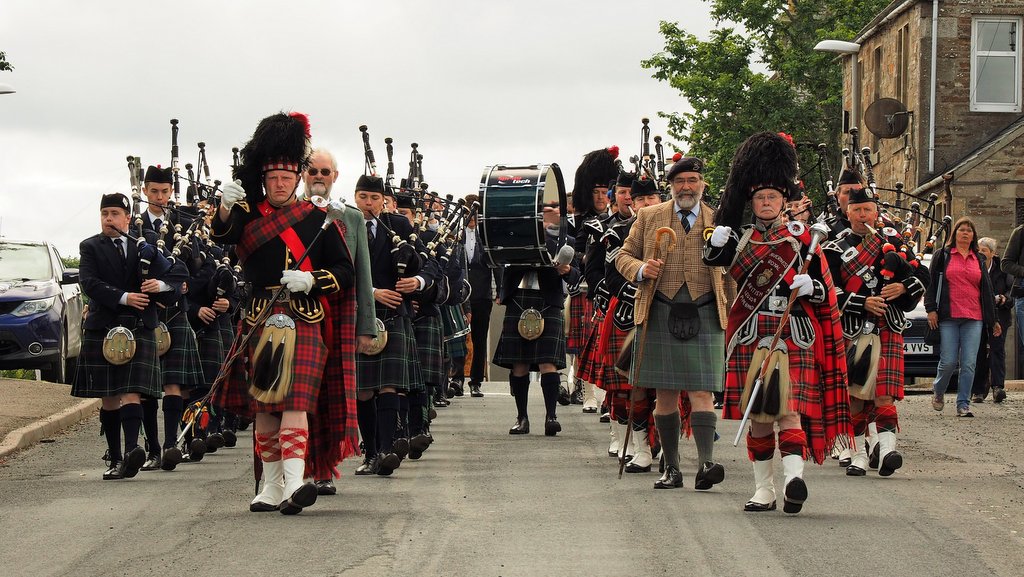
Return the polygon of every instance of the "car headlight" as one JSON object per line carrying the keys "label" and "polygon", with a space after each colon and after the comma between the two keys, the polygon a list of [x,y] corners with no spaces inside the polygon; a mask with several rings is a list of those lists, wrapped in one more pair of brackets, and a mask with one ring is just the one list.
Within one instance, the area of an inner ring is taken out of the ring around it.
{"label": "car headlight", "polygon": [[47,298],[25,301],[12,311],[11,315],[22,317],[48,311],[53,305],[57,296]]}

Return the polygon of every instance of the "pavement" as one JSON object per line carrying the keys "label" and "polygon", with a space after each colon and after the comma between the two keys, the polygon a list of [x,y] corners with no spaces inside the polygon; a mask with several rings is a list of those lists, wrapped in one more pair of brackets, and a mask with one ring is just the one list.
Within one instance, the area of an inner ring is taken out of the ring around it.
{"label": "pavement", "polygon": [[484,399],[459,398],[440,414],[433,428],[436,442],[419,461],[407,461],[390,477],[354,477],[355,459],[342,463],[337,496],[324,497],[297,517],[247,512],[253,489],[251,444],[246,434],[235,449],[223,449],[196,464],[181,464],[175,472],[144,472],[129,481],[101,481],[103,447],[94,416],[0,462],[0,566],[4,575],[302,575],[455,575],[492,576],[599,575],[816,576],[857,568],[873,575],[1018,576],[1024,561],[1024,470],[1019,435],[1024,409],[1024,394],[1012,391],[1004,404],[977,404],[974,419],[955,418],[949,404],[942,413],[932,411],[927,395],[910,396],[899,405],[905,466],[894,477],[847,477],[834,461],[806,467],[810,496],[800,516],[742,513],[741,508],[752,492],[752,476],[744,448],[730,446],[738,423],[722,421],[715,457],[728,471],[724,483],[707,492],[693,491],[694,447],[689,439],[680,443],[685,489],[653,491],[657,472],[616,477],[616,461],[606,456],[608,428],[576,406],[558,407],[564,431],[555,438],[543,437],[539,389],[533,386],[530,407],[536,431],[520,438],[506,435],[515,411],[506,383],[487,383]]}
{"label": "pavement", "polygon": [[43,441],[48,441],[68,427],[94,415],[99,410],[100,399],[81,399],[70,396],[70,385],[29,380],[11,379],[0,379],[0,461],[18,451]]}

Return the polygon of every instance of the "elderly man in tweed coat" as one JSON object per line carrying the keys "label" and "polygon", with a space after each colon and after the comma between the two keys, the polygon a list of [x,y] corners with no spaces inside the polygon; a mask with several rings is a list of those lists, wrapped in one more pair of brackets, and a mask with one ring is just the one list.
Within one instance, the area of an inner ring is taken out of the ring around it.
{"label": "elderly man in tweed coat", "polygon": [[[705,184],[702,175],[704,164],[700,158],[685,157],[673,164],[667,176],[672,192],[672,201],[641,209],[636,221],[616,259],[616,266],[623,276],[638,281],[640,289],[634,317],[638,328],[630,381],[637,388],[657,389],[657,402],[653,414],[662,443],[664,459],[664,476],[655,483],[655,489],[679,488],[683,485],[679,464],[678,442],[681,428],[679,405],[680,391],[686,391],[692,408],[690,423],[697,448],[698,467],[694,489],[707,490],[724,479],[724,468],[712,459],[717,419],[713,405],[713,393],[723,391],[724,331],[727,324],[728,296],[725,269],[703,265],[701,254],[704,230],[712,226],[714,209],[702,201]],[[676,247],[665,254],[655,246],[655,232],[662,227],[670,227],[677,238]]]}

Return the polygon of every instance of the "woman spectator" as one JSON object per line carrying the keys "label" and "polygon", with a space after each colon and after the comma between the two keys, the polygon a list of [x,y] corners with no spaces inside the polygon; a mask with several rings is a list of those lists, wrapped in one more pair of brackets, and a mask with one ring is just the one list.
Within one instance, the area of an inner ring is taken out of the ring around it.
{"label": "woman spectator", "polygon": [[976,360],[983,331],[994,337],[1001,335],[1001,327],[995,316],[995,299],[986,257],[978,251],[978,244],[975,223],[968,217],[962,217],[952,226],[953,233],[946,247],[934,256],[931,265],[931,282],[925,294],[925,304],[930,328],[940,330],[940,358],[933,386],[934,395],[932,405],[936,411],[942,411],[944,404],[943,396],[959,360],[960,370],[957,399],[957,417],[973,417],[970,407],[970,395],[974,379]]}
{"label": "woman spectator", "polygon": [[1011,292],[1013,285],[1013,277],[1000,269],[1001,262],[997,255],[998,243],[994,238],[986,237],[978,240],[978,250],[987,260],[988,273],[991,279],[995,298],[994,304],[997,318],[1003,332],[998,337],[984,338],[979,348],[978,357],[972,394],[972,403],[982,403],[991,388],[994,402],[999,403],[1006,398],[1004,387],[1006,371],[1005,364],[1005,339],[1012,322],[1014,302]]}

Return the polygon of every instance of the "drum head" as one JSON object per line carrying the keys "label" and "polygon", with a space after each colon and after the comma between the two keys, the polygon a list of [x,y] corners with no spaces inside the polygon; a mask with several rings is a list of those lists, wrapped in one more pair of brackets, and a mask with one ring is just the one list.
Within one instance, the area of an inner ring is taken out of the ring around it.
{"label": "drum head", "polygon": [[560,169],[557,164],[539,164],[527,166],[514,166],[498,165],[486,168],[483,174],[480,187],[481,211],[479,220],[486,261],[494,268],[502,265],[537,266],[551,266],[552,256],[547,247],[543,215],[545,205],[557,205],[563,218],[562,234],[564,235],[564,216],[566,212],[566,194]]}

